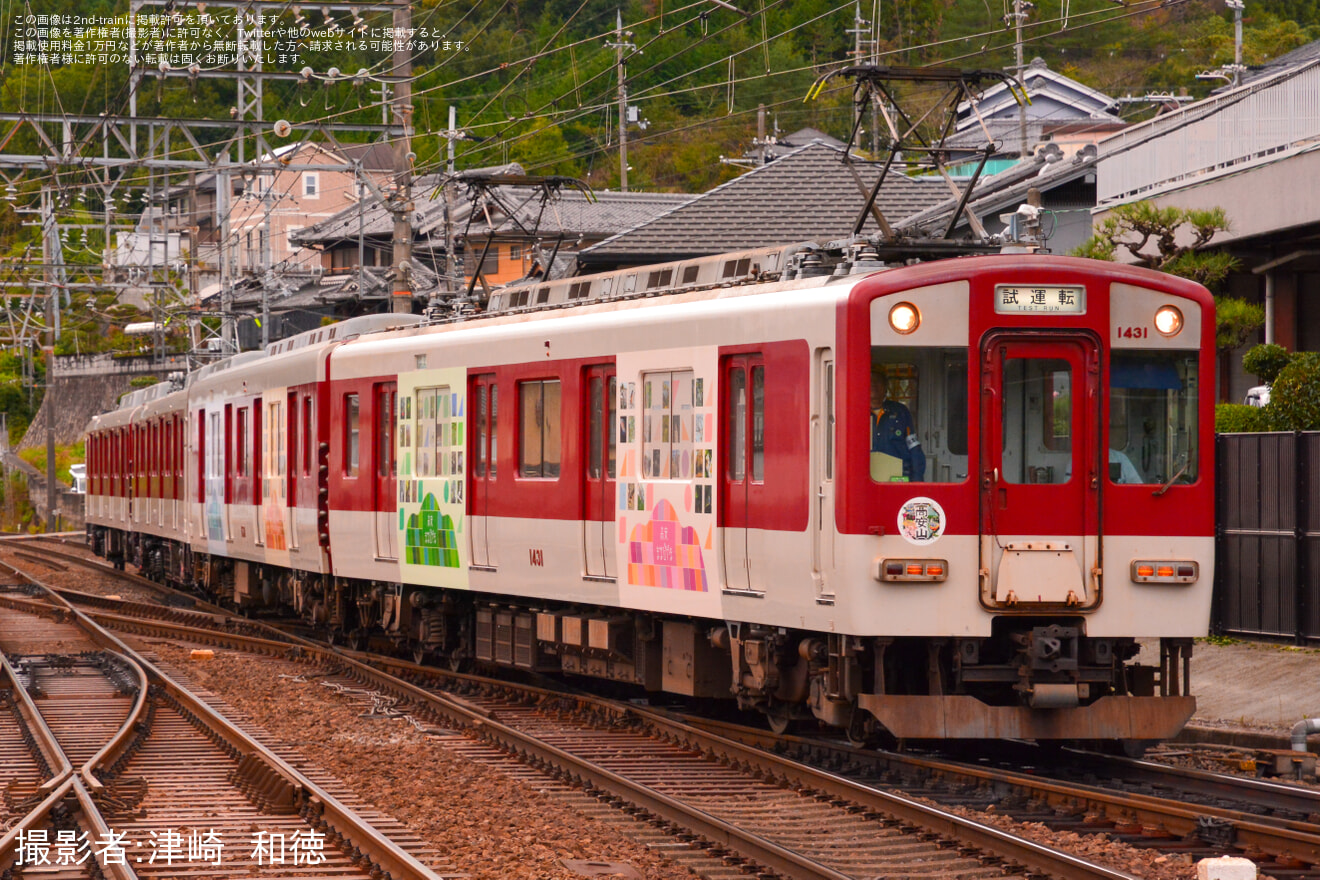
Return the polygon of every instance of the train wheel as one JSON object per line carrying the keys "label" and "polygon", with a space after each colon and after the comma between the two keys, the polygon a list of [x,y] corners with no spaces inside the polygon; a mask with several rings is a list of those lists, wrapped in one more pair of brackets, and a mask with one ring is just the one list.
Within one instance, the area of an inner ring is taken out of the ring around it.
{"label": "train wheel", "polygon": [[421,645],[413,646],[411,653],[412,661],[419,665],[424,665],[427,653],[426,647]]}
{"label": "train wheel", "polygon": [[777,735],[783,735],[789,731],[793,718],[790,704],[786,703],[772,702],[769,706],[762,710],[765,715],[770,730]]}
{"label": "train wheel", "polygon": [[872,748],[876,746],[880,736],[879,726],[873,715],[859,708],[854,708],[850,721],[847,727],[846,734],[849,743],[858,748]]}

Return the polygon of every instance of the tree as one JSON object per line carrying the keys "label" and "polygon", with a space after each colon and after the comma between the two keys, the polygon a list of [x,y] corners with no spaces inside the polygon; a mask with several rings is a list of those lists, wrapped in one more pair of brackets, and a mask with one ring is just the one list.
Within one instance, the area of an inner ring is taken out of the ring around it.
{"label": "tree", "polygon": [[[1201,250],[1219,232],[1228,230],[1229,223],[1224,209],[1185,209],[1174,206],[1161,207],[1151,202],[1143,201],[1120,205],[1102,222],[1092,237],[1074,251],[1073,255],[1114,261],[1121,247],[1140,265],[1196,281],[1211,289],[1218,286],[1241,262],[1226,252]],[[1221,354],[1240,347],[1265,323],[1264,306],[1236,298],[1216,297],[1216,345]]]}
{"label": "tree", "polygon": [[1264,384],[1269,385],[1273,383],[1279,374],[1288,364],[1292,356],[1283,346],[1274,343],[1257,345],[1250,349],[1243,357],[1243,367],[1246,372],[1255,376]]}
{"label": "tree", "polygon": [[1270,403],[1265,406],[1265,414],[1271,430],[1280,431],[1309,431],[1320,430],[1320,352],[1305,352],[1294,355],[1273,382]]}
{"label": "tree", "polygon": [[[1091,238],[1075,251],[1075,255],[1114,261],[1121,247],[1140,265],[1194,280],[1209,288],[1216,287],[1240,262],[1226,252],[1200,250],[1219,232],[1228,230],[1230,226],[1223,208],[1202,210],[1181,208],[1174,206],[1162,207],[1147,201],[1121,204],[1104,220]],[[1191,233],[1191,240],[1180,243],[1179,236]]]}

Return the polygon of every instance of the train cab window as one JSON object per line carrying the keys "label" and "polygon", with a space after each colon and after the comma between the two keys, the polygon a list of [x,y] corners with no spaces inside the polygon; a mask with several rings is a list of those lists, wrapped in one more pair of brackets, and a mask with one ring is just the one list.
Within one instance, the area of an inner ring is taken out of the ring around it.
{"label": "train cab window", "polygon": [[1193,483],[1198,477],[1199,455],[1197,442],[1198,376],[1196,351],[1162,351],[1158,352],[1114,352],[1110,366],[1110,413],[1108,421],[1108,473],[1110,482],[1146,484]]}
{"label": "train cab window", "polygon": [[692,370],[645,373],[643,377],[643,478],[655,480],[687,480],[693,478],[694,374]]}
{"label": "train cab window", "polygon": [[345,441],[344,445],[345,453],[344,474],[348,477],[357,477],[359,470],[360,438],[359,411],[359,396],[355,393],[344,395],[345,427]]}
{"label": "train cab window", "polygon": [[870,476],[874,482],[963,482],[968,476],[968,360],[966,348],[872,348],[868,425],[870,440]]}
{"label": "train cab window", "polygon": [[519,476],[527,478],[558,478],[560,470],[561,434],[561,384],[559,380],[538,380],[519,383],[520,434],[519,453]]}

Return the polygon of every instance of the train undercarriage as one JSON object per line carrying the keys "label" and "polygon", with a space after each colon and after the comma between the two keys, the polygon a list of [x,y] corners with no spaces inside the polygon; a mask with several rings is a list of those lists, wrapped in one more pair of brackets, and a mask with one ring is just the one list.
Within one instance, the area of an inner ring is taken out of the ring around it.
{"label": "train undercarriage", "polygon": [[669,617],[645,613],[332,577],[193,553],[191,547],[163,539],[90,525],[90,546],[121,568],[132,562],[144,576],[247,613],[293,613],[305,624],[354,647],[387,643],[398,654],[452,668],[509,668],[550,675],[590,678],[688,698],[734,700],[740,709],[761,713],[775,731],[800,721],[842,728],[855,742],[1010,738],[1141,743],[1172,737],[1196,708],[1188,688],[1192,639],[1159,639],[1157,657],[1147,658],[1134,638],[1088,638],[1085,617],[996,617],[989,638],[866,637],[806,632],[739,622]]}

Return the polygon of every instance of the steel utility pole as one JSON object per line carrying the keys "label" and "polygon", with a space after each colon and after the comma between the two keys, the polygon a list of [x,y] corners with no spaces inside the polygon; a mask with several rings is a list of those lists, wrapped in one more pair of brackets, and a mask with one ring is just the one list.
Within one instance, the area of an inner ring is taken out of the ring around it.
{"label": "steel utility pole", "polygon": [[51,237],[57,235],[52,193],[48,187],[42,187],[43,257],[44,271],[47,290],[46,303],[47,344],[45,348],[46,373],[45,392],[42,405],[45,413],[46,451],[46,499],[47,503],[46,532],[56,531],[56,517],[57,495],[53,409],[55,405],[54,384],[54,352],[56,341],[56,319],[59,291],[53,282],[52,257],[57,245]]}
{"label": "steel utility pole", "polygon": [[411,259],[412,253],[412,218],[414,207],[412,196],[412,164],[414,157],[410,146],[411,124],[411,90],[412,60],[409,45],[411,38],[411,5],[401,2],[393,11],[394,35],[393,74],[400,79],[395,83],[393,96],[395,116],[403,131],[394,147],[396,191],[393,210],[394,218],[393,253],[394,281],[391,310],[395,313],[412,313]]}

